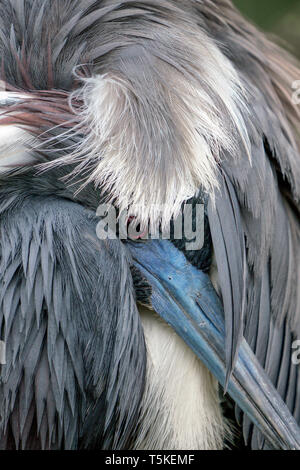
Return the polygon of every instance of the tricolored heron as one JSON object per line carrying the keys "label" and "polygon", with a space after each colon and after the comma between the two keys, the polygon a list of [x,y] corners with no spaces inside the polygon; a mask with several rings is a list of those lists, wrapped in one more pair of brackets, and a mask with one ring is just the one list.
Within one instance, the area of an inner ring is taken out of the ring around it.
{"label": "tricolored heron", "polygon": [[[300,449],[300,371],[292,357],[294,341],[300,336],[299,202],[300,198],[299,110],[292,100],[293,84],[300,76],[296,61],[241,17],[229,0],[0,0],[1,107],[0,262],[0,334],[2,356],[0,376],[0,448],[221,449],[230,438],[230,428],[222,412],[219,383],[236,406],[236,419],[242,426],[245,443],[253,448]],[[204,204],[204,243],[201,249],[187,250],[184,240],[140,240],[100,239],[97,235],[98,205],[110,202],[119,213],[126,209],[136,224],[164,227],[176,218],[187,200]]]}

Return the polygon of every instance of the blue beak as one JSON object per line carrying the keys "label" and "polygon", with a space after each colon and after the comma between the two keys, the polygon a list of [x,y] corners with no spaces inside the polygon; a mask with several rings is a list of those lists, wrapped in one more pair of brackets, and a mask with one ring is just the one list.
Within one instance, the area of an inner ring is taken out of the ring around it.
{"label": "blue beak", "polygon": [[[224,388],[226,380],[225,347],[225,327],[223,306],[211,283],[209,276],[193,267],[186,259],[184,255],[179,251],[168,240],[152,240],[145,243],[127,243],[135,264],[152,287],[152,305],[155,311],[169,324],[194,352],[212,373]],[[279,449],[300,449],[300,430],[292,415],[268,377],[245,340],[243,339],[239,349],[237,362],[228,383],[227,390],[229,394],[235,402],[261,431],[272,447]]]}

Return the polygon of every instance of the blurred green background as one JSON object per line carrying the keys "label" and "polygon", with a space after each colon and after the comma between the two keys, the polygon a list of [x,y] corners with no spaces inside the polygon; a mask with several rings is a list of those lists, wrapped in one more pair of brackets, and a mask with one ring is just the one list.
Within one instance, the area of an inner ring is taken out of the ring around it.
{"label": "blurred green background", "polygon": [[283,40],[287,48],[300,57],[300,0],[233,0],[237,7],[243,12],[245,16],[249,18],[254,22],[262,29],[270,33],[275,34]]}

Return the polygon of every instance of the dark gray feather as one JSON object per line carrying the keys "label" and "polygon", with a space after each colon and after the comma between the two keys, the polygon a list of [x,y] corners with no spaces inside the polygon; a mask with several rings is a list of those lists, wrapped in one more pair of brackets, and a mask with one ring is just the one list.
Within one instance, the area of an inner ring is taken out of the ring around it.
{"label": "dark gray feather", "polygon": [[[2,287],[0,310],[0,329],[7,346],[7,363],[0,368],[0,447],[33,448],[66,448],[98,446],[102,448],[123,448],[129,441],[135,427],[144,384],[145,362],[145,349],[143,335],[137,310],[130,268],[130,259],[119,241],[101,243],[96,236],[96,220],[93,214],[73,202],[50,198],[37,197],[24,200],[17,209],[1,212],[0,231],[3,235],[0,245],[1,253],[9,252],[11,256],[1,256],[0,275]],[[6,193],[0,191],[0,209]],[[21,197],[16,188],[15,199]],[[25,248],[22,246],[24,234]]]}

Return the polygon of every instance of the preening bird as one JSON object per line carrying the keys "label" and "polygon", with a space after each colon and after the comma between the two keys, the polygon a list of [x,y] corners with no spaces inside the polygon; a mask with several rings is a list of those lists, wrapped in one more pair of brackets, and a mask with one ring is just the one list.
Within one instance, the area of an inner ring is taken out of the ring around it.
{"label": "preening bird", "polygon": [[[293,103],[294,84],[300,77],[297,62],[244,19],[228,0],[0,0],[0,55],[1,59],[0,126],[0,337],[2,348],[0,371],[0,449],[221,449],[230,444],[240,428],[245,445],[254,449],[300,449],[300,369],[293,357],[295,341],[300,338],[300,160],[299,107]],[[139,228],[173,226],[169,239],[140,237],[124,240],[117,236],[99,237],[99,206],[109,203],[119,215],[127,211],[129,221]],[[187,203],[204,207],[204,242],[199,249],[187,249],[186,240],[174,237],[174,224]]]}

